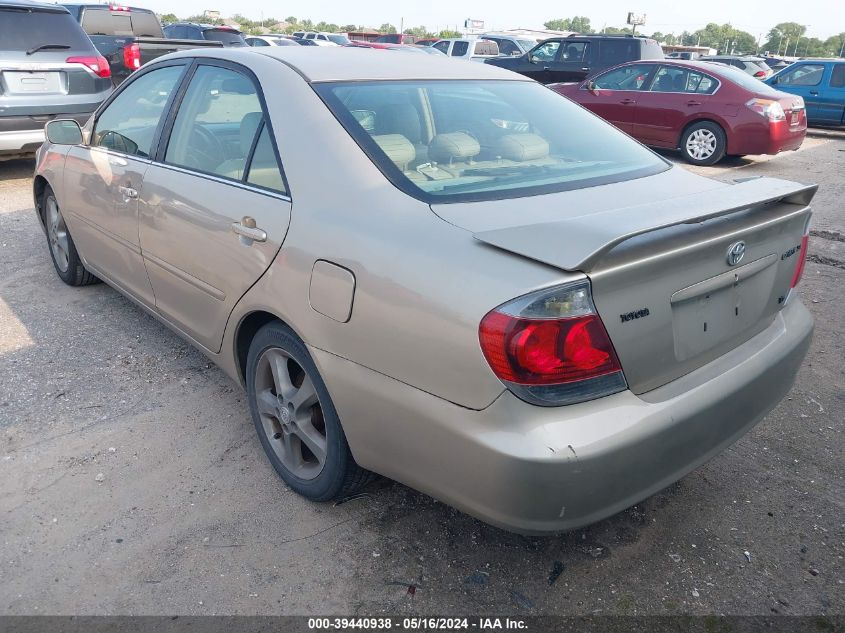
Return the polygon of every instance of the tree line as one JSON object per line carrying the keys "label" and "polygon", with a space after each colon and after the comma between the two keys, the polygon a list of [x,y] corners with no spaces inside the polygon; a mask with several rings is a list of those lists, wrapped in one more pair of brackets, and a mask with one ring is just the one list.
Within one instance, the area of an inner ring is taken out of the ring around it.
{"label": "tree line", "polygon": [[[649,35],[640,30],[639,35],[646,35],[666,45],[705,46],[716,49],[721,54],[756,54],[767,52],[772,55],[803,57],[831,57],[842,56],[845,51],[845,31],[824,40],[806,36],[807,26],[794,22],[783,22],[772,27],[765,36],[759,38],[748,32],[735,28],[729,23],[722,24],[710,23],[702,28],[692,32],[686,30],[678,34],[655,31]],[[586,34],[596,33],[589,18],[584,16],[575,16],[571,18],[560,18],[547,21],[544,25],[549,30],[573,31]],[[609,34],[632,34],[632,28],[605,27],[599,32]]]}

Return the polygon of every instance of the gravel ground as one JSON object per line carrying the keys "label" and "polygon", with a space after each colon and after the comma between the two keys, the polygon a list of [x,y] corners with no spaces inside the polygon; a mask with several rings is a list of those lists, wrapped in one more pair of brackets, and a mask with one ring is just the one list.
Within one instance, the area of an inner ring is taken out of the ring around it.
{"label": "gravel ground", "polygon": [[399,484],[379,479],[363,495],[338,505],[309,503],[285,488],[270,467],[252,428],[242,391],[196,351],[106,285],[75,289],[64,286],[53,272],[45,241],[30,206],[31,161],[0,162],[0,483],[0,614],[485,614],[845,614],[845,497],[843,459],[845,416],[845,295],[845,133],[816,131],[801,151],[765,160],[742,160],[696,171],[721,179],[766,175],[822,184],[815,202],[814,236],[802,290],[818,324],[813,344],[790,397],[735,446],[668,489],[630,509],[589,528],[555,537],[525,538],[492,528]]}

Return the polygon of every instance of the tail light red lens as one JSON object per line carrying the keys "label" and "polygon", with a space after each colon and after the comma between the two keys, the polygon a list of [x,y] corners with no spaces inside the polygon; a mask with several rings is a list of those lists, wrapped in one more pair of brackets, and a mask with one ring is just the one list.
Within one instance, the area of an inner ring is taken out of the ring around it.
{"label": "tail light red lens", "polygon": [[74,56],[66,58],[66,63],[77,63],[85,65],[89,68],[98,76],[102,78],[107,78],[111,77],[111,71],[107,60],[102,56]]}
{"label": "tail light red lens", "polygon": [[760,70],[760,71],[755,72],[753,76],[757,78],[764,78],[766,77],[766,73],[764,71]]}
{"label": "tail light red lens", "polygon": [[522,297],[493,310],[482,319],[479,330],[481,348],[494,373],[519,397],[534,404],[553,406],[584,401],[622,390],[626,385],[620,364],[606,331],[592,303],[589,283],[585,280]]}
{"label": "tail light red lens", "polygon": [[140,68],[141,64],[140,46],[136,43],[126,45],[123,49],[123,59],[125,67],[131,70],[136,70]]}
{"label": "tail light red lens", "polygon": [[798,260],[792,279],[790,288],[795,288],[802,278],[805,267],[809,240],[809,235],[805,234],[802,238]]}

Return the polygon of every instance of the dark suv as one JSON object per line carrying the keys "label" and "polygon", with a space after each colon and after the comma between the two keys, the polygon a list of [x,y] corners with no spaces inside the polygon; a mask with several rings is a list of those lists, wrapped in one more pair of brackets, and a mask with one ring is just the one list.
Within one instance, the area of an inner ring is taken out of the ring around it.
{"label": "dark suv", "polygon": [[191,23],[184,22],[165,25],[162,30],[167,38],[185,40],[204,40],[221,42],[224,47],[248,47],[241,32],[231,27],[218,25]]}
{"label": "dark suv", "polygon": [[568,37],[554,38],[544,40],[522,56],[487,59],[486,63],[517,72],[545,84],[561,82],[578,82],[604,69],[629,61],[645,59],[661,59],[665,57],[661,47],[655,40],[641,37],[627,36],[592,35],[573,35]]}
{"label": "dark suv", "polygon": [[0,157],[34,152],[44,139],[43,129],[47,121],[56,118],[74,118],[83,126],[90,115],[112,90],[109,66],[77,22],[64,7],[30,0],[0,0]]}

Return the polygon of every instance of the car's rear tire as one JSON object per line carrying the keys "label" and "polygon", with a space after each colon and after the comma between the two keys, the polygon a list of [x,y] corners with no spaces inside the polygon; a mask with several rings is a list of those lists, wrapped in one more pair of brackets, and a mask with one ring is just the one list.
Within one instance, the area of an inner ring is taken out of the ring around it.
{"label": "car's rear tire", "polygon": [[100,280],[86,269],[82,262],[66,224],[57,200],[51,187],[47,185],[42,195],[41,206],[50,254],[57,274],[64,283],[71,286],[81,286],[100,282]]}
{"label": "car's rear tire", "polygon": [[247,360],[246,381],[250,411],[262,445],[271,463],[281,478],[296,492],[313,501],[326,501],[348,495],[368,482],[373,474],[358,466],[351,453],[337,413],[326,387],[304,343],[287,327],[279,322],[271,322],[260,329],[251,342]]}
{"label": "car's rear tire", "polygon": [[681,153],[688,162],[695,165],[706,166],[712,165],[718,162],[725,156],[727,143],[725,133],[721,126],[711,121],[700,121],[690,125],[682,135],[680,145]]}

